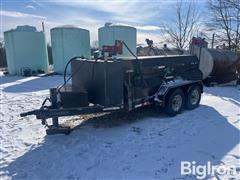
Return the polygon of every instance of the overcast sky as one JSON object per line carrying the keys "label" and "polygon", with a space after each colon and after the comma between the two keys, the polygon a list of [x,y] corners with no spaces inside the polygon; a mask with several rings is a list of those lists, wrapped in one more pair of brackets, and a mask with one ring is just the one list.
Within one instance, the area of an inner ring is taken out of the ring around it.
{"label": "overcast sky", "polygon": [[[41,30],[41,22],[44,21],[47,40],[49,43],[50,39],[50,28],[62,25],[73,25],[90,30],[91,42],[97,40],[97,29],[102,26],[107,22],[127,24],[137,28],[137,37],[138,43],[143,43],[146,37],[152,39],[156,42],[159,42],[161,38],[159,34],[162,22],[171,20],[174,13],[174,8],[176,5],[176,0],[68,0],[1,0],[1,39],[3,36],[3,32],[7,30],[15,28],[18,25],[29,25],[36,26],[38,30]],[[198,9],[204,17],[205,0],[196,1]],[[185,0],[185,4],[189,2],[189,0]]]}

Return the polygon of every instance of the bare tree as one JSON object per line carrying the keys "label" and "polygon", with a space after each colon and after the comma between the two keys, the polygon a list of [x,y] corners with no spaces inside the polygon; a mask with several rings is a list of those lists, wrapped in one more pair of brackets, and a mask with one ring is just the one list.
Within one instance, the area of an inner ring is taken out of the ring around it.
{"label": "bare tree", "polygon": [[211,13],[211,22],[206,25],[213,27],[215,32],[218,36],[220,41],[225,43],[226,41],[228,49],[235,49],[239,48],[240,42],[240,0],[209,0],[208,6]]}
{"label": "bare tree", "polygon": [[172,19],[166,23],[163,24],[162,33],[165,38],[165,41],[170,44],[177,48],[179,48],[183,49],[187,47],[195,31],[197,31],[198,23],[199,18],[196,10],[195,3],[196,2],[192,1],[183,2],[183,0],[179,0],[177,3],[175,12],[177,13],[175,14],[174,14]]}
{"label": "bare tree", "polygon": [[240,1],[238,0],[228,0],[230,6],[231,6],[239,10],[240,10]]}

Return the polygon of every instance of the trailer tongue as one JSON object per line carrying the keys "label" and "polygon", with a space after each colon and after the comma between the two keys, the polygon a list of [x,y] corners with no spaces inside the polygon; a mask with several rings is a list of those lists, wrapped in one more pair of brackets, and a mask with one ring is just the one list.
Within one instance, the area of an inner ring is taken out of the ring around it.
{"label": "trailer tongue", "polygon": [[[70,127],[62,127],[58,121],[58,117],[117,111],[121,110],[126,111],[130,111],[139,107],[155,104],[164,108],[167,114],[173,116],[181,112],[184,107],[188,109],[193,109],[197,107],[199,103],[203,89],[201,81],[202,74],[198,67],[199,66],[197,57],[188,55],[180,56],[162,56],[138,58],[133,54],[134,58],[127,58],[119,59],[113,58],[110,56],[122,53],[122,45],[127,47],[125,43],[117,40],[115,46],[111,47],[103,47],[103,54],[109,53],[110,57],[90,60],[77,57],[70,60],[72,73],[68,80],[64,75],[65,83],[61,86],[56,88],[50,89],[50,97],[44,101],[40,109],[24,113],[20,113],[22,117],[30,115],[35,115],[37,119],[42,119],[42,124],[48,126],[47,134],[51,134],[62,133],[69,134],[71,131]],[[52,125],[47,125],[47,119],[52,117]],[[67,83],[72,77],[72,84]],[[45,106],[48,100],[51,105]]]}

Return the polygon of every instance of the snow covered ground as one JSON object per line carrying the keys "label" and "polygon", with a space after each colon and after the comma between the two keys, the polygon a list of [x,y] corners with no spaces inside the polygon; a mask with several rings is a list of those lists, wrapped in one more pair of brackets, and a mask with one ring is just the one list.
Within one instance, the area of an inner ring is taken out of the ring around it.
{"label": "snow covered ground", "polygon": [[[239,91],[234,87],[219,87],[205,88],[200,107],[192,111],[185,111],[177,116],[171,118],[167,117],[157,109],[147,108],[126,114],[116,113],[103,115],[99,117],[92,116],[65,118],[71,126],[75,126],[75,130],[68,136],[62,135],[46,136],[44,127],[36,120],[34,116],[22,118],[18,115],[22,112],[31,110],[39,107],[42,101],[48,94],[48,89],[62,83],[62,76],[22,78],[24,77],[1,77],[1,83],[0,87],[1,97],[0,142],[1,140],[0,151],[1,156],[0,165],[0,179],[25,179],[29,180],[58,179],[159,179],[167,180],[172,179],[195,179],[194,175],[180,176],[180,161],[195,161],[197,165],[201,164],[205,165],[209,161],[214,165],[240,166],[240,146],[239,142],[240,136],[240,104]],[[230,175],[220,175],[215,173],[207,179],[227,179],[233,177]],[[235,176],[237,180],[240,176]]]}

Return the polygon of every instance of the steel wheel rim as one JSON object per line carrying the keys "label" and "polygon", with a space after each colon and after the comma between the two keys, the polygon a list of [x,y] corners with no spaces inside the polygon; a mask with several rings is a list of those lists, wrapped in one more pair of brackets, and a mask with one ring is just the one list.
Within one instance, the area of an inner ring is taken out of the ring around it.
{"label": "steel wheel rim", "polygon": [[190,102],[192,105],[196,105],[198,102],[200,95],[199,96],[199,91],[196,89],[194,89],[191,94],[190,97]]}
{"label": "steel wheel rim", "polygon": [[182,106],[182,102],[183,104],[182,100],[183,102],[182,96],[178,94],[179,95],[175,95],[172,101],[172,109],[176,112],[180,110]]}

